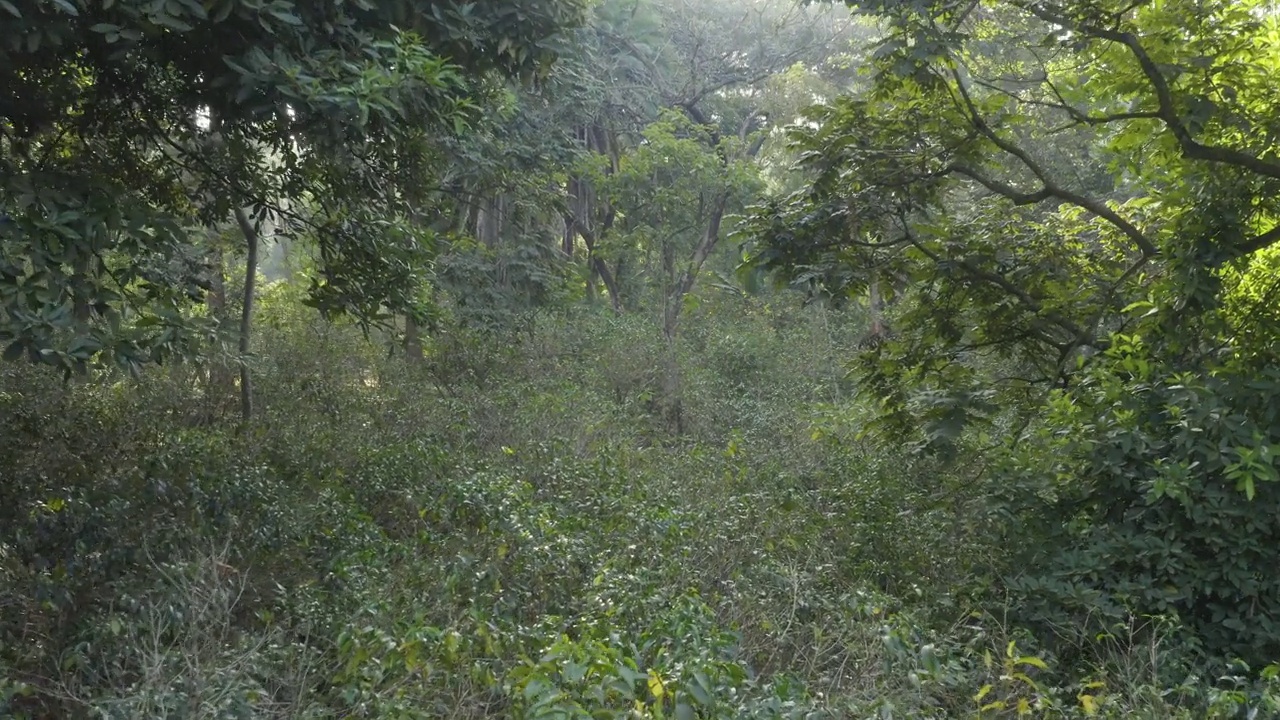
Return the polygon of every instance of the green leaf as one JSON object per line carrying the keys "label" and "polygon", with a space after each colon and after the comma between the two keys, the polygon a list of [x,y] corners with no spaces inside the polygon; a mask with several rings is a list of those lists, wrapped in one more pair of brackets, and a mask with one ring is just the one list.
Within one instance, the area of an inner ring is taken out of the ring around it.
{"label": "green leaf", "polygon": [[301,19],[295,14],[282,10],[273,9],[268,12],[277,19],[287,24],[295,26],[299,26],[303,24]]}
{"label": "green leaf", "polygon": [[19,19],[23,18],[20,12],[9,0],[0,0],[0,8],[7,12],[14,17]]}
{"label": "green leaf", "polygon": [[1047,664],[1042,660],[1036,657],[1030,656],[1022,656],[1014,659],[1014,664],[1019,664],[1028,665],[1043,670],[1047,670],[1048,668]]}
{"label": "green leaf", "polygon": [[713,700],[711,689],[711,684],[705,673],[701,670],[695,670],[693,673],[693,682],[687,687],[687,691],[691,694],[698,703],[704,706],[712,706]]}
{"label": "green leaf", "polygon": [[151,18],[152,22],[158,25],[180,32],[188,32],[194,28],[187,23],[175,17],[165,14],[157,14]]}
{"label": "green leaf", "polygon": [[215,23],[220,23],[226,20],[235,8],[235,2],[232,0],[223,0],[219,3],[217,11],[213,14],[211,19]]}
{"label": "green leaf", "polygon": [[79,9],[68,0],[51,0],[59,9],[68,14],[74,16],[79,16]]}
{"label": "green leaf", "polygon": [[228,67],[239,74],[245,76],[254,76],[255,74],[244,66],[239,63],[235,60],[228,56],[223,56],[223,63]]}

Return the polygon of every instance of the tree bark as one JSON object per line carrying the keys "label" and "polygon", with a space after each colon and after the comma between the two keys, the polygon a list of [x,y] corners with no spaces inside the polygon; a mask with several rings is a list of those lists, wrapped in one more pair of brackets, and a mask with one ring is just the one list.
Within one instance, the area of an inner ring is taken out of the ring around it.
{"label": "tree bark", "polygon": [[406,358],[411,365],[417,366],[422,364],[424,359],[424,353],[421,339],[420,328],[416,320],[411,316],[406,316],[405,347]]}
{"label": "tree bark", "polygon": [[[618,273],[613,272],[609,269],[608,264],[595,253],[597,242],[595,234],[591,229],[579,225],[576,230],[583,237],[586,247],[589,266],[590,271],[599,276],[604,284],[610,299],[611,305],[616,314],[621,314],[623,306],[620,291]],[[616,215],[611,208],[606,214],[601,227],[602,232],[608,232],[612,226]],[[621,261],[619,261],[619,272],[621,268]]]}
{"label": "tree bark", "polygon": [[683,304],[683,299],[692,289],[701,270],[707,259],[718,243],[723,216],[727,206],[727,198],[722,196],[716,201],[706,231],[696,247],[684,271],[674,285],[668,297],[664,322],[664,335],[674,338],[678,331],[679,318]]}
{"label": "tree bark", "polygon": [[573,259],[576,241],[576,234],[575,221],[571,215],[565,215],[563,219],[564,223],[564,230],[562,238],[561,251],[566,258]]}
{"label": "tree bark", "polygon": [[500,243],[505,211],[505,197],[501,194],[479,201],[480,207],[475,216],[475,228],[474,233],[477,240],[490,249],[497,248]]}
{"label": "tree bark", "polygon": [[[205,300],[210,316],[216,321],[218,352],[209,370],[204,410],[199,422],[212,422],[222,417],[235,393],[235,373],[227,357],[223,343],[229,322],[228,311],[228,299],[225,271],[224,218],[220,218],[218,223],[210,230],[207,238],[210,243],[207,256],[210,274]],[[220,150],[223,145],[221,116],[211,109],[208,120],[208,142],[210,147]],[[213,206],[218,200],[218,192],[210,189],[206,191],[205,202]],[[198,118],[193,116],[192,121],[193,126],[198,126]],[[243,211],[237,213],[238,220]]]}
{"label": "tree bark", "polygon": [[568,205],[569,211],[563,217],[565,226],[561,250],[563,255],[567,258],[573,259],[578,231],[579,217],[583,211],[581,199],[582,181],[576,177],[570,177],[567,184]]}
{"label": "tree bark", "polygon": [[666,337],[665,346],[665,363],[663,385],[663,408],[664,420],[670,432],[677,436],[683,435],[684,430],[684,422],[682,396],[682,379],[675,337]]}
{"label": "tree bark", "polygon": [[[664,307],[663,332],[667,355],[664,389],[668,425],[679,435],[684,431],[681,378],[676,342],[679,330],[679,322],[685,298],[692,289],[702,268],[719,241],[722,222],[729,201],[726,193],[716,198],[704,233],[683,271],[668,292]],[[757,122],[755,112],[751,112],[739,127],[738,136],[744,143]],[[745,158],[755,158],[762,148],[765,137],[762,133],[749,145],[744,154]],[[706,119],[694,104],[685,104],[685,108],[697,123],[707,125]],[[669,249],[664,244],[663,255],[664,269],[670,277],[673,259],[668,256]],[[722,155],[722,162],[728,167],[731,158]],[[719,136],[713,132],[713,138],[718,144]]]}
{"label": "tree bark", "polygon": [[249,219],[243,208],[237,208],[234,215],[246,241],[247,255],[245,264],[246,272],[239,332],[240,378],[241,422],[246,424],[252,419],[254,407],[251,372],[248,363],[248,357],[251,347],[251,335],[256,283],[256,277],[260,239],[258,230]]}
{"label": "tree bark", "polygon": [[[664,335],[674,338],[678,330],[679,317],[685,295],[691,291],[698,275],[710,254],[718,243],[722,223],[728,202],[728,194],[723,194],[715,200],[708,223],[707,229],[695,250],[682,276],[669,296],[664,321]],[[754,129],[758,129],[756,112],[752,110],[738,128],[738,137],[743,143]],[[745,158],[754,159],[761,150],[766,136],[761,132],[751,143],[743,154]],[[707,124],[705,117],[694,104],[686,104],[685,108],[698,123]],[[727,167],[731,159],[722,155],[722,162]],[[718,133],[713,133],[713,138],[718,142]]]}
{"label": "tree bark", "polygon": [[[224,354],[219,354],[213,360],[209,369],[208,383],[205,393],[205,406],[200,422],[211,422],[222,415],[221,409],[225,407],[229,399],[234,393],[234,376]],[[211,268],[209,287],[206,297],[206,306],[210,315],[216,322],[220,331],[217,336],[222,337],[222,329],[227,320],[227,295],[224,271],[224,253],[220,239],[214,238],[215,245],[210,249],[207,261]]]}
{"label": "tree bark", "polygon": [[[664,398],[666,418],[669,427],[678,435],[684,432],[681,374],[678,359],[676,342],[679,328],[679,321],[685,298],[692,289],[699,273],[718,242],[723,218],[728,198],[722,195],[716,202],[707,228],[684,271],[668,293],[664,309],[663,333],[667,356],[664,384]],[[668,262],[664,250],[664,266]]]}
{"label": "tree bark", "polygon": [[604,261],[598,257],[593,257],[592,262],[594,271],[601,279],[605,287],[610,300],[611,306],[615,314],[621,314],[622,312],[620,293],[615,275]]}
{"label": "tree bark", "polygon": [[884,327],[882,318],[883,302],[879,286],[879,280],[874,278],[870,281],[869,292],[869,311],[871,323],[871,335],[876,338],[882,338],[884,331]]}

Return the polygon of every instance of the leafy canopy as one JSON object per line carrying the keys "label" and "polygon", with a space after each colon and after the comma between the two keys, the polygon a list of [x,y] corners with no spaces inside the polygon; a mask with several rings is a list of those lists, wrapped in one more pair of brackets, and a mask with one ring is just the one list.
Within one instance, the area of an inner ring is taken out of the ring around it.
{"label": "leafy canopy", "polygon": [[1025,549],[1010,563],[1008,580],[1030,615],[1055,627],[1148,614],[1178,615],[1212,654],[1262,660],[1280,651],[1275,589],[1259,570],[1277,563],[1275,450],[1280,434],[1273,400],[1280,392],[1273,370],[1280,330],[1274,321],[1273,245],[1280,239],[1280,119],[1270,81],[1280,69],[1280,21],[1267,2],[985,0],[979,3],[875,1],[850,4],[884,19],[886,34],[875,50],[865,89],[817,107],[790,135],[809,183],[756,209],[747,232],[756,242],[748,264],[840,299],[860,297],[875,283],[892,299],[892,335],[862,354],[863,390],[878,408],[878,429],[930,449],[957,452],[977,420],[1015,445],[995,477],[1012,537]]}
{"label": "leafy canopy", "polygon": [[286,0],[152,3],[133,0],[6,0],[0,9],[0,138],[0,341],[10,358],[22,354],[76,368],[105,352],[127,366],[182,350],[194,327],[182,309],[209,287],[208,249],[191,229],[225,223],[238,208],[250,208],[258,224],[270,221],[278,235],[315,241],[323,269],[311,296],[320,308],[369,316],[385,305],[402,310],[409,301],[415,256],[430,240],[409,220],[413,194],[432,184],[428,171],[440,135],[463,133],[477,118],[487,73],[530,76],[544,71],[557,52],[557,32],[578,20],[582,7],[576,0],[489,3],[405,1],[299,4]]}

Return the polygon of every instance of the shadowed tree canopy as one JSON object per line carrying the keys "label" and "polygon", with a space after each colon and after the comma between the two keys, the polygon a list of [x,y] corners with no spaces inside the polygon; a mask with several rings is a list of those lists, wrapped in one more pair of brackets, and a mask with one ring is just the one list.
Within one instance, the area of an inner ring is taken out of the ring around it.
{"label": "shadowed tree canopy", "polygon": [[425,240],[406,219],[406,199],[431,181],[424,171],[441,134],[461,132],[475,120],[487,73],[532,77],[545,72],[558,50],[557,32],[580,19],[581,5],[574,0],[489,3],[451,2],[179,2],[6,0],[0,8],[0,242],[3,246],[0,340],[9,358],[24,353],[73,368],[105,351],[126,365],[163,356],[191,333],[180,308],[207,287],[206,251],[188,229],[227,222],[236,209],[248,208],[259,224],[269,219],[278,235],[310,238],[318,245],[322,270],[312,298],[323,309],[369,315],[386,305],[399,310],[409,303],[406,274]]}
{"label": "shadowed tree canopy", "polygon": [[1280,718],[1280,4],[1264,0],[0,0],[0,717],[208,720],[779,720],[801,718]]}

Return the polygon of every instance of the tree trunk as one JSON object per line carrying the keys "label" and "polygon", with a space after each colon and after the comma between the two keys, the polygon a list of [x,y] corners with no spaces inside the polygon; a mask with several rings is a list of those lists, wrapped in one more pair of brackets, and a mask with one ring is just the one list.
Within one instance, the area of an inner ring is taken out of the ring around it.
{"label": "tree trunk", "polygon": [[[209,243],[206,260],[210,271],[209,283],[205,298],[209,316],[215,321],[217,329],[216,339],[217,351],[209,369],[203,409],[196,421],[200,423],[211,423],[222,418],[235,392],[235,380],[234,371],[228,359],[224,341],[229,323],[228,310],[228,300],[225,271],[225,254],[223,217],[209,230],[206,238]],[[216,111],[211,110],[208,119],[208,142],[211,147],[220,149],[223,143],[221,118]],[[212,189],[206,189],[205,203],[211,206],[216,204],[219,198],[218,192]],[[199,119],[193,115],[191,124],[198,127]]]}
{"label": "tree trunk", "polygon": [[684,422],[682,400],[682,380],[675,336],[665,337],[665,365],[663,377],[662,399],[664,420],[670,432],[678,436],[684,433]]}
{"label": "tree trunk", "polygon": [[[681,376],[677,352],[679,321],[685,298],[694,286],[697,276],[719,240],[721,224],[728,200],[722,196],[716,201],[707,229],[682,274],[673,284],[665,299],[663,333],[667,356],[664,381],[664,409],[668,426],[678,435],[684,432]],[[663,263],[668,272],[673,272],[668,248],[664,244]]]}
{"label": "tree trunk", "polygon": [[598,263],[593,259],[589,259],[587,265],[586,292],[586,298],[589,305],[594,306],[598,299],[597,279],[600,277],[598,269]]}
{"label": "tree trunk", "polygon": [[242,207],[234,211],[237,222],[245,238],[247,247],[246,268],[242,311],[239,330],[240,380],[241,420],[245,425],[251,420],[254,410],[251,371],[248,364],[248,357],[251,347],[252,318],[254,306],[257,266],[260,241],[258,230],[249,219]]}
{"label": "tree trunk", "polygon": [[462,231],[469,234],[475,238],[479,238],[479,226],[481,222],[482,208],[481,206],[483,201],[479,196],[468,194],[463,219]]}
{"label": "tree trunk", "polygon": [[563,217],[564,223],[564,230],[562,238],[561,249],[562,254],[569,259],[573,259],[576,241],[576,231],[574,219],[569,214]]}
{"label": "tree trunk", "polygon": [[722,197],[717,200],[709,221],[708,227],[680,278],[676,281],[668,296],[664,321],[664,335],[674,338],[677,334],[679,318],[682,309],[684,297],[691,291],[701,270],[707,259],[718,243],[723,216],[727,205],[727,198]]}
{"label": "tree trunk", "polygon": [[[668,295],[664,309],[663,340],[665,353],[661,403],[664,421],[669,431],[678,436],[683,434],[684,426],[682,396],[682,380],[677,343],[678,325],[677,321],[679,314],[678,303],[682,302],[683,296],[673,292]],[[664,245],[664,262],[669,250]]]}
{"label": "tree trunk", "polygon": [[601,279],[605,287],[611,303],[612,308],[615,314],[621,314],[622,310],[620,295],[620,291],[617,284],[617,279],[611,271],[606,263],[598,257],[592,257],[592,263],[594,271]]}
{"label": "tree trunk", "polygon": [[[623,307],[619,286],[621,262],[618,271],[611,271],[607,263],[595,254],[597,241],[606,237],[611,230],[616,218],[616,211],[607,201],[599,198],[594,187],[580,177],[571,177],[567,189],[569,213],[566,217],[566,236],[563,251],[566,256],[573,257],[572,243],[580,236],[585,243],[588,272],[588,297],[594,299],[596,291],[595,278],[599,277],[604,285],[614,312],[621,315]],[[608,130],[598,123],[574,128],[575,136],[589,152],[607,157],[610,163],[604,174],[611,175],[617,171],[619,160],[617,148]],[[597,223],[597,213],[602,211],[603,215]]]}
{"label": "tree trunk", "polygon": [[880,291],[878,279],[874,278],[870,281],[869,292],[869,312],[871,323],[871,335],[876,338],[881,338],[884,333],[884,329],[882,317],[883,306],[883,302]]}
{"label": "tree trunk", "polygon": [[[224,353],[220,353],[213,359],[209,371],[208,383],[205,394],[205,407],[200,422],[210,422],[222,416],[222,411],[234,393],[234,376]],[[219,239],[214,238],[215,246],[209,250],[208,262],[211,268],[209,289],[206,295],[206,304],[210,317],[214,319],[219,329],[218,338],[223,337],[222,330],[227,320],[227,295],[224,271],[224,252]]]}
{"label": "tree trunk", "polygon": [[480,207],[475,216],[475,238],[489,249],[497,248],[500,243],[505,209],[505,198],[501,194],[493,197],[479,201]]}
{"label": "tree trunk", "polygon": [[563,217],[565,225],[561,249],[563,255],[567,258],[573,258],[578,230],[579,219],[582,210],[581,205],[581,181],[576,177],[570,177],[567,184],[568,205],[569,210]]}
{"label": "tree trunk", "polygon": [[[622,302],[620,293],[619,278],[622,262],[619,260],[619,272],[611,272],[606,262],[595,254],[597,239],[595,233],[589,228],[578,225],[578,232],[583,237],[587,252],[589,272],[600,277],[610,298],[611,306],[616,314],[622,314]],[[601,227],[602,232],[608,232],[611,228],[615,218],[615,212],[611,209],[607,212]],[[593,281],[589,278],[589,285],[593,285]],[[589,292],[594,291],[589,286]]]}
{"label": "tree trunk", "polygon": [[224,252],[221,244],[215,240],[215,246],[209,250],[207,261],[211,268],[209,291],[206,295],[206,305],[212,317],[219,320],[224,317],[226,310],[226,286],[224,272]]}
{"label": "tree trunk", "polygon": [[406,358],[411,365],[418,366],[422,364],[424,359],[424,353],[420,333],[420,328],[416,320],[411,316],[406,316],[405,346]]}

